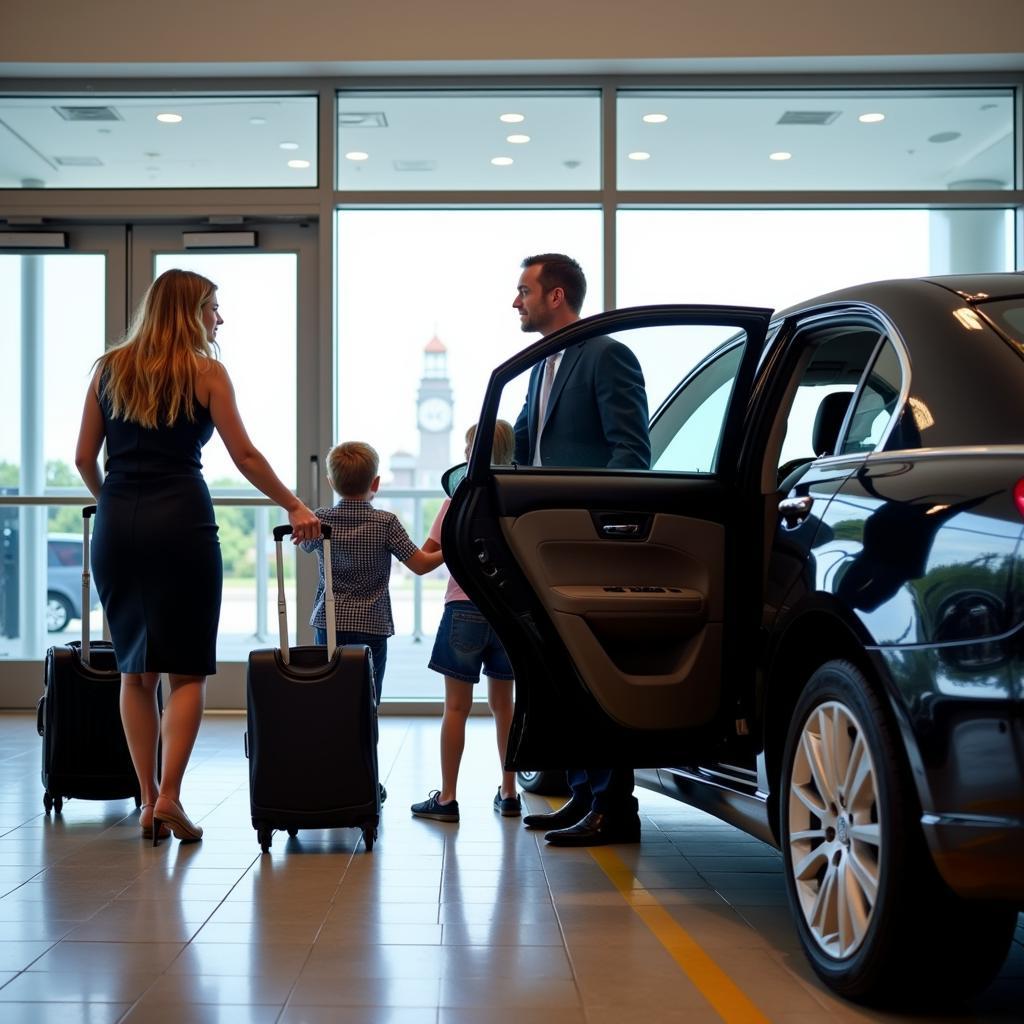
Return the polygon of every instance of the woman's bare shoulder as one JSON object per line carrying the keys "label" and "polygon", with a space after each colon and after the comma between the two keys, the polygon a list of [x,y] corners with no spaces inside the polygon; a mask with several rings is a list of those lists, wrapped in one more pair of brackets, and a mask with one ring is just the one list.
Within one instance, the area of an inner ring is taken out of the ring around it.
{"label": "woman's bare shoulder", "polygon": [[226,369],[218,360],[206,357],[199,360],[196,384],[196,396],[203,405],[208,405],[210,396],[215,393],[230,385],[230,379]]}

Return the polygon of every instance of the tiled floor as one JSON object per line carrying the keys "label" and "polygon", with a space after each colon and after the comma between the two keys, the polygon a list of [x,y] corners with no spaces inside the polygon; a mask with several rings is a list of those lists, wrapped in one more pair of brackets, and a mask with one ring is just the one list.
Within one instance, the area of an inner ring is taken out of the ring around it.
{"label": "tiled floor", "polygon": [[[378,844],[366,855],[355,830],[277,835],[270,855],[261,857],[249,817],[241,716],[207,716],[187,778],[183,803],[207,830],[203,843],[185,847],[172,840],[155,849],[141,841],[131,802],[68,801],[59,819],[42,814],[38,738],[29,715],[3,715],[0,729],[0,1021],[15,1022],[256,1022],[356,1024],[640,1024],[771,1021],[783,1024],[930,1019],[868,1012],[835,999],[817,982],[797,948],[782,889],[779,857],[772,849],[666,798],[639,791],[644,831],[642,845],[577,851],[546,848],[541,838],[491,810],[497,772],[491,722],[472,718],[460,797],[463,821],[453,826],[412,819],[407,806],[437,785],[437,719],[383,718],[379,761],[390,794]],[[1024,926],[998,981],[969,1011],[943,1021],[1021,1021],[1024,1017]]]}

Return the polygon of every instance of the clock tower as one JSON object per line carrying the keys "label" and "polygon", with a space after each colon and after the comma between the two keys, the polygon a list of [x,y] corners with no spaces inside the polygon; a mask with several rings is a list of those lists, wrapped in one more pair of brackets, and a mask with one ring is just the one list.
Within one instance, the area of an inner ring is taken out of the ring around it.
{"label": "clock tower", "polygon": [[446,348],[436,335],[425,345],[423,373],[417,395],[417,420],[420,442],[416,485],[432,487],[439,486],[441,474],[452,465],[451,450],[451,432],[453,417],[453,395],[448,377]]}

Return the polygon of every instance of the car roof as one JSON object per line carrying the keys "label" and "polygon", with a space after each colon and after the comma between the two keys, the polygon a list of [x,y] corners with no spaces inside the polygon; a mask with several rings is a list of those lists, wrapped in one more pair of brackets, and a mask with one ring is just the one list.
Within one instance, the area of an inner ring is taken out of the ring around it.
{"label": "car roof", "polygon": [[776,313],[775,319],[815,307],[853,301],[876,304],[884,308],[887,300],[891,300],[895,292],[908,297],[915,292],[925,299],[930,288],[937,287],[961,296],[965,301],[977,302],[1024,297],[1024,272],[935,276],[918,278],[884,280],[864,283],[833,291],[793,305]]}

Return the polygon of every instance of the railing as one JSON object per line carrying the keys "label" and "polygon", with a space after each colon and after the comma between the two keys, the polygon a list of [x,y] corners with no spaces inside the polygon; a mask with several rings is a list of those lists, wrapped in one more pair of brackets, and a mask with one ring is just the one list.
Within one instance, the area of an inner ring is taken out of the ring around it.
{"label": "railing", "polygon": [[[269,577],[271,551],[269,543],[258,543],[258,538],[270,538],[272,527],[282,520],[284,514],[267,498],[254,496],[249,488],[215,488],[210,490],[214,505],[222,507],[252,507],[255,511],[255,576],[256,580],[255,635],[261,638],[271,637],[270,621],[271,609],[265,582]],[[20,572],[20,637],[41,636],[45,589],[40,592],[39,584],[45,577],[45,564],[36,566],[37,558],[23,558],[20,565],[29,572]],[[394,511],[407,513],[411,522],[410,534],[415,544],[422,544],[429,524],[425,522],[424,502],[445,496],[439,488],[387,488],[378,492],[376,504],[391,507]],[[0,494],[0,506],[41,508],[56,506],[81,507],[94,501],[83,488],[53,487],[32,495]],[[46,522],[42,520],[28,520],[18,544],[22,552],[45,551]],[[423,635],[423,580],[417,574],[413,579],[413,639],[419,641]]]}

